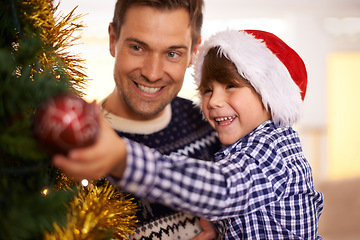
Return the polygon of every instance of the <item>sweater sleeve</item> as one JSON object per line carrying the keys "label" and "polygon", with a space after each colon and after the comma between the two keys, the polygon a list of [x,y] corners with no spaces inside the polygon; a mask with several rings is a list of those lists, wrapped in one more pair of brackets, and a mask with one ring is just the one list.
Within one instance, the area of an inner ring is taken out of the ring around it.
{"label": "sweater sleeve", "polygon": [[[187,211],[195,215],[206,218],[210,220],[218,220],[252,212],[265,205],[277,200],[282,191],[281,189],[274,189],[274,184],[281,188],[281,184],[272,182],[266,174],[270,172],[269,168],[263,170],[257,162],[247,155],[243,155],[235,157],[214,163],[190,158],[180,155],[163,156],[159,152],[132,141],[126,139],[128,156],[127,157],[127,166],[123,178],[116,183],[125,191],[131,192],[138,196],[167,205],[173,208]],[[277,178],[285,180],[286,176],[277,176]],[[280,171],[281,172],[285,175],[287,171]]]}

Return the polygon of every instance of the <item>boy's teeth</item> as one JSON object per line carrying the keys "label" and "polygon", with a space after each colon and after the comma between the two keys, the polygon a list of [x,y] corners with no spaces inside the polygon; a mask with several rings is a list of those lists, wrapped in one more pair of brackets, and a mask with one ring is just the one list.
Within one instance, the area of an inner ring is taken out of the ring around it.
{"label": "boy's teeth", "polygon": [[160,87],[156,88],[147,87],[143,85],[138,84],[139,89],[143,91],[144,92],[152,94],[157,93],[159,91],[160,91],[161,88]]}
{"label": "boy's teeth", "polygon": [[215,121],[219,121],[217,122],[221,121],[230,120],[235,118],[235,116],[230,116],[232,117],[227,117],[215,118]]}

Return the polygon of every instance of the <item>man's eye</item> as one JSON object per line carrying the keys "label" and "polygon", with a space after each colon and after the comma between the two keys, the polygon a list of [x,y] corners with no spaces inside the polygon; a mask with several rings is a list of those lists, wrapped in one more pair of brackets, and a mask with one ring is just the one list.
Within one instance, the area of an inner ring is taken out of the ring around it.
{"label": "man's eye", "polygon": [[168,55],[170,58],[176,58],[176,57],[180,56],[180,54],[176,52],[169,52]]}
{"label": "man's eye", "polygon": [[135,51],[140,51],[141,49],[142,48],[138,45],[131,45],[131,48]]}

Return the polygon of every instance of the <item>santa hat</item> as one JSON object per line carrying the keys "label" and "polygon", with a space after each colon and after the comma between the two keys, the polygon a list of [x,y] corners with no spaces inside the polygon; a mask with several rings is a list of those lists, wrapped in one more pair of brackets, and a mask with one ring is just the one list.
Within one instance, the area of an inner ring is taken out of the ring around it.
{"label": "santa hat", "polygon": [[305,96],[307,84],[307,75],[304,63],[298,54],[278,37],[273,34],[267,32],[256,30],[244,30],[240,31],[232,30],[226,30],[215,34],[208,39],[200,48],[195,63],[195,77],[196,83],[199,87],[201,77],[203,61],[209,50],[214,47],[219,47],[219,54],[223,55],[235,64],[240,75],[249,81],[256,91],[261,95],[263,104],[267,111],[270,111],[274,122],[284,126],[293,124],[300,116],[302,112],[302,103]]}

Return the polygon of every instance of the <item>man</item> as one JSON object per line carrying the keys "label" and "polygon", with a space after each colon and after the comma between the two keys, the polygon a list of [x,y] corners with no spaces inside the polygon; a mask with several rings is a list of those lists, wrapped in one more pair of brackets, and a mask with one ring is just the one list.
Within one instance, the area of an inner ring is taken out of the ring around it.
{"label": "man", "polygon": [[[193,56],[197,51],[200,41],[200,34],[202,23],[202,16],[203,0],[169,0],[165,1],[153,0],[117,0],[113,21],[109,24],[110,52],[115,59],[114,76],[116,86],[113,92],[101,102],[104,114],[110,124],[116,131],[118,135],[131,139],[156,149],[166,155],[177,153],[197,158],[210,160],[215,152],[220,149],[220,143],[211,127],[203,119],[199,109],[195,108],[191,101],[176,97],[182,86],[186,69],[191,65]],[[190,239],[200,232],[199,219],[188,214],[178,212],[159,204],[150,203],[142,199],[135,199],[139,202],[141,209],[137,216],[141,223],[132,239]],[[77,165],[81,171],[96,172],[100,178],[111,171],[112,163],[117,161],[118,153],[116,142],[118,137],[103,130],[96,144],[92,147],[69,153],[69,159],[77,159],[80,164],[82,158],[95,164]],[[54,163],[68,172],[76,174],[76,168],[69,168],[61,164],[65,156],[54,156]],[[200,234],[197,239],[208,239],[206,234],[214,234],[206,231]],[[204,228],[212,228],[204,225]]]}

